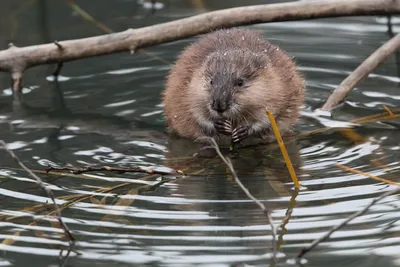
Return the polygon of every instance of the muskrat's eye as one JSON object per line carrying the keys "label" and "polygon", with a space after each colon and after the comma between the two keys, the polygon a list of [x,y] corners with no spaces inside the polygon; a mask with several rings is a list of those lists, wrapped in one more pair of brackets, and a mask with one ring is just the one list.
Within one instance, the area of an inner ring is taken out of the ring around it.
{"label": "muskrat's eye", "polygon": [[210,80],[210,85],[213,85],[213,80]]}
{"label": "muskrat's eye", "polygon": [[236,85],[240,87],[243,86],[244,82],[245,81],[241,78],[240,78],[236,80]]}

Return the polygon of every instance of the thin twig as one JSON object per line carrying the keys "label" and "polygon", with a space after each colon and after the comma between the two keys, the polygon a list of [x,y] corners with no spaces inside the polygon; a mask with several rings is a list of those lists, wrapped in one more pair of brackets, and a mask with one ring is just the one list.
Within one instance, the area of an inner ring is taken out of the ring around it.
{"label": "thin twig", "polygon": [[55,39],[54,43],[61,51],[63,48],[63,46],[56,40]]}
{"label": "thin twig", "polygon": [[24,169],[32,178],[34,178],[39,185],[45,192],[50,199],[52,200],[56,214],[56,217],[61,227],[64,231],[65,236],[68,237],[70,245],[72,245],[75,243],[75,239],[68,227],[63,221],[61,212],[55,200],[55,197],[53,193],[50,188],[47,187],[39,177],[23,164],[12,150],[8,149],[7,144],[2,140],[0,140],[0,143],[4,148],[11,156],[20,167]]}
{"label": "thin twig", "polygon": [[213,138],[205,137],[206,138],[201,138],[201,139],[209,141],[221,159],[222,159],[229,169],[234,180],[242,190],[247,196],[249,199],[253,200],[256,205],[260,207],[260,208],[266,216],[269,224],[270,224],[272,232],[272,237],[273,257],[275,261],[276,253],[276,228],[273,223],[273,221],[270,210],[267,209],[263,203],[262,203],[250,193],[248,189],[244,186],[237,175],[237,174],[229,158],[226,158],[221,152],[216,142]]}
{"label": "thin twig", "polygon": [[371,207],[379,201],[386,197],[391,195],[400,193],[400,187],[396,187],[395,189],[387,192],[374,199],[372,202],[363,209],[357,212],[350,216],[344,221],[338,225],[334,227],[320,238],[314,240],[311,245],[301,250],[302,251],[298,254],[297,258],[301,258],[302,257],[307,253],[311,251],[314,248],[320,243],[328,239],[332,233],[333,233],[339,229],[346,225],[352,220],[357,217],[362,215]]}
{"label": "thin twig", "polygon": [[80,174],[88,172],[92,172],[105,171],[116,172],[120,174],[129,172],[140,173],[152,174],[167,175],[173,175],[177,174],[184,175],[186,174],[181,170],[174,170],[174,172],[156,171],[158,170],[145,169],[141,167],[137,166],[123,167],[95,166],[85,166],[80,168],[66,167],[57,167],[49,166],[44,170],[48,173],[53,171],[62,172],[66,172],[64,171],[70,172],[74,174]]}
{"label": "thin twig", "polygon": [[400,34],[398,34],[392,38],[380,47],[373,53],[363,62],[336,88],[325,103],[321,109],[324,110],[329,110],[333,108],[337,105],[344,101],[346,96],[354,87],[371,73],[390,56],[397,51],[400,47]]}
{"label": "thin twig", "polygon": [[56,67],[52,75],[56,78],[58,77],[60,73],[63,66],[63,62],[58,62],[56,65]]}
{"label": "thin twig", "polygon": [[73,251],[79,255],[81,254],[76,251],[75,250],[75,243],[69,245],[67,252],[65,256],[62,256],[63,250],[60,250],[59,258],[59,262],[60,262],[59,266],[62,267],[66,266],[67,262],[70,257],[72,251]]}

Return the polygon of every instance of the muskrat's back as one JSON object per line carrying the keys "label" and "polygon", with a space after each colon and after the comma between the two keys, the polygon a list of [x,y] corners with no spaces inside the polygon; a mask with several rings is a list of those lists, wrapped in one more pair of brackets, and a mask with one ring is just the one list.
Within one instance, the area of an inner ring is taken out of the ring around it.
{"label": "muskrat's back", "polygon": [[[298,116],[298,110],[304,100],[304,82],[291,58],[284,52],[264,39],[255,31],[242,29],[229,29],[216,31],[206,35],[196,42],[187,47],[181,54],[169,74],[166,84],[166,88],[163,94],[165,116],[170,130],[184,137],[197,138],[204,136],[210,136],[215,137],[215,132],[203,129],[205,124],[200,121],[196,115],[200,114],[211,121],[216,118],[206,112],[206,103],[197,99],[206,97],[207,91],[203,88],[207,78],[203,75],[199,74],[199,70],[211,55],[217,54],[226,55],[227,51],[241,51],[250,52],[254,55],[266,55],[265,72],[264,78],[268,77],[268,85],[265,93],[275,97],[255,99],[253,101],[259,101],[256,106],[267,105],[281,123],[282,131],[287,131],[295,122]],[[263,115],[254,112],[254,119],[249,117],[250,120],[256,120]],[[245,118],[248,115],[243,115],[243,120],[250,121]],[[256,90],[261,90],[258,86]],[[271,101],[276,103],[266,103]]]}

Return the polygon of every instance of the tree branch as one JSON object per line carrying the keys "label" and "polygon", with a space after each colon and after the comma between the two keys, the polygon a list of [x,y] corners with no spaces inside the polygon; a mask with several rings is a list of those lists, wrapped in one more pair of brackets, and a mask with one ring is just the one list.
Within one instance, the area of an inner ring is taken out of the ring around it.
{"label": "tree branch", "polygon": [[160,171],[149,169],[145,169],[141,167],[137,166],[121,167],[97,166],[85,166],[80,168],[66,167],[57,167],[49,166],[45,169],[46,173],[48,173],[53,171],[60,172],[64,172],[64,171],[73,173],[74,174],[80,174],[88,172],[92,172],[105,171],[115,172],[120,174],[129,172],[138,173],[154,174],[165,175],[175,175],[177,174],[185,176],[185,173],[181,170],[174,170],[174,172],[170,172]]}
{"label": "tree branch", "polygon": [[14,153],[12,150],[8,149],[7,145],[6,144],[3,140],[0,140],[0,143],[4,148],[12,157],[20,167],[26,171],[32,178],[34,178],[39,185],[45,192],[47,196],[51,199],[54,205],[56,216],[60,225],[64,232],[65,236],[69,239],[70,245],[74,245],[75,241],[75,239],[68,227],[64,222],[62,218],[61,212],[55,200],[55,197],[53,193],[43,182],[39,177],[24,165]]}
{"label": "tree branch", "polygon": [[324,110],[329,110],[344,101],[346,96],[354,87],[371,73],[390,56],[397,51],[400,47],[400,34],[397,34],[392,38],[380,47],[373,53],[363,62],[359,65],[357,69],[355,70],[335,89],[321,109]]}
{"label": "tree branch", "polygon": [[311,245],[301,250],[302,251],[298,254],[297,258],[301,258],[302,257],[307,253],[309,252],[320,243],[328,239],[332,233],[333,233],[349,223],[349,222],[355,218],[364,214],[368,209],[381,200],[388,196],[395,194],[399,194],[400,192],[400,187],[396,187],[396,188],[392,190],[382,194],[378,197],[376,198],[369,204],[363,209],[355,213],[348,217],[348,218],[338,225],[334,227],[320,238],[314,240]]}
{"label": "tree branch", "polygon": [[25,47],[13,47],[6,50],[0,51],[0,71],[11,72],[17,69],[21,72],[27,68],[43,64],[64,62],[96,56],[127,51],[127,52],[172,41],[178,40],[204,33],[217,29],[245,25],[270,22],[299,20],[356,15],[358,16],[400,14],[400,0],[316,0],[314,1],[299,1],[280,4],[274,4],[251,6],[234,8],[211,12],[162,24],[136,29],[129,29],[122,32],[81,39],[71,40]]}

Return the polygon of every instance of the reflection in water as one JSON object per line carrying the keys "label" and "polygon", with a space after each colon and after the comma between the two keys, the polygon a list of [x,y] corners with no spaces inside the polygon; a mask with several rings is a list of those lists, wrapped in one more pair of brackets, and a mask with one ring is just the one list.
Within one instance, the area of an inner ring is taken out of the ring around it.
{"label": "reflection in water", "polygon": [[[4,139],[22,161],[42,178],[58,197],[64,218],[78,240],[76,250],[79,254],[72,252],[65,266],[121,265],[127,266],[266,266],[271,256],[271,230],[264,215],[234,182],[220,159],[192,142],[168,137],[165,133],[160,96],[169,66],[144,54],[120,54],[66,63],[58,83],[52,81],[50,75],[54,67],[38,67],[25,72],[23,95],[10,96],[9,76],[0,73],[0,139]],[[240,148],[237,153],[229,154],[241,180],[253,195],[273,211],[274,222],[278,229],[278,260],[275,266],[290,266],[290,261],[301,249],[352,214],[369,204],[372,199],[384,192],[391,190],[394,186],[337,168],[336,162],[399,183],[399,148],[398,140],[399,120],[379,121],[366,124],[348,123],[357,118],[384,112],[383,104],[393,109],[399,106],[398,77],[399,61],[392,57],[354,91],[343,105],[327,115],[317,112],[329,94],[355,67],[388,38],[386,17],[368,17],[265,24],[251,26],[262,30],[267,38],[278,44],[295,57],[307,79],[307,101],[298,130],[302,133],[331,125],[338,129],[306,135],[288,143],[290,156],[294,162],[303,189],[296,193],[277,145]],[[0,239],[8,241],[1,245],[0,266],[60,266],[59,253],[69,247],[52,216],[47,197],[27,174],[18,168],[8,155],[0,150]],[[332,236],[307,255],[307,266],[399,266],[400,230],[399,196],[390,196]],[[98,30],[75,15],[63,1],[32,1],[32,8],[20,9],[18,28],[10,27],[9,14],[27,4],[27,1],[3,1],[0,13],[0,43],[6,44],[11,38],[18,46],[97,35]],[[242,1],[191,1],[163,2],[166,6],[144,20],[136,20],[147,15],[136,1],[98,1],[96,7],[80,3],[85,10],[115,31],[153,24],[231,5],[240,5]],[[93,173],[85,175],[45,174],[42,170],[49,164],[80,166],[84,164],[120,166],[135,165],[158,169],[177,168],[193,175],[185,177],[160,177],[156,175]],[[170,63],[191,40],[183,40],[148,49]],[[361,138],[351,140],[339,127],[352,127]],[[392,17],[392,32],[398,32],[398,18]],[[262,2],[249,0],[246,4]],[[200,9],[192,9],[193,3]]]}
{"label": "reflection in water", "polygon": [[[207,155],[199,150],[199,145],[187,140],[177,138],[169,140],[165,165],[175,169],[185,170],[186,173],[198,173],[202,175],[193,182],[193,178],[180,181],[179,186],[173,193],[180,195],[190,195],[195,201],[204,200],[184,208],[188,210],[202,210],[223,221],[224,225],[234,225],[239,228],[254,225],[262,226],[257,233],[272,241],[272,231],[264,212],[248,198],[241,188],[235,183],[226,165],[216,154],[211,147]],[[287,205],[280,205],[268,202],[268,198],[290,196],[290,192],[286,189],[284,184],[292,181],[291,180],[278,146],[274,145],[242,148],[234,152],[227,152],[225,156],[230,159],[242,183],[252,195],[262,202],[266,202],[265,207],[271,211]],[[290,142],[287,147],[297,173],[301,175],[299,151],[295,142]],[[273,250],[272,246],[275,242],[267,242],[263,245],[260,239],[259,246],[267,246],[263,257],[272,257]],[[290,207],[282,224],[286,225],[290,218],[291,211],[294,207],[295,199],[298,193],[298,189],[293,195]],[[199,221],[192,225],[215,227],[216,222],[206,222]],[[220,205],[224,202],[229,203],[239,201],[244,203],[233,208],[229,205]],[[278,250],[282,246],[284,231],[279,236]],[[240,233],[240,238],[237,242],[246,244],[248,242],[242,239],[246,233]],[[243,215],[243,209],[249,209],[253,211]],[[225,233],[214,233],[216,239]],[[190,157],[191,153],[198,157]]]}

